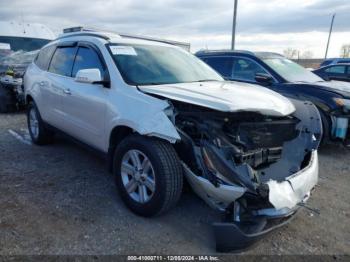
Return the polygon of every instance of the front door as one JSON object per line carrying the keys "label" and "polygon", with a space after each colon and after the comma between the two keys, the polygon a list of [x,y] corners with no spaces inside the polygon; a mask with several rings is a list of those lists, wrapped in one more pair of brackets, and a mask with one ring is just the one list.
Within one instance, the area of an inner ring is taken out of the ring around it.
{"label": "front door", "polygon": [[103,149],[105,139],[104,134],[105,127],[106,103],[110,89],[106,88],[101,84],[96,84],[76,82],[74,79],[79,70],[96,68],[100,70],[102,77],[106,69],[100,58],[94,49],[84,46],[79,46],[75,59],[72,71],[71,83],[68,90],[65,93],[62,100],[63,105],[63,110],[66,116],[66,131],[73,136],[98,149]]}

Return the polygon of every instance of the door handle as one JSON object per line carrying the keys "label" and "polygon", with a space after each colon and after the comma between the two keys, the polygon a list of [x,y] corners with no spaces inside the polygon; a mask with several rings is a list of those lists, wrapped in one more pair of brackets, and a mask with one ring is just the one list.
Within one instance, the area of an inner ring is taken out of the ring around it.
{"label": "door handle", "polygon": [[68,95],[71,95],[71,92],[69,88],[68,89],[64,89],[63,92]]}

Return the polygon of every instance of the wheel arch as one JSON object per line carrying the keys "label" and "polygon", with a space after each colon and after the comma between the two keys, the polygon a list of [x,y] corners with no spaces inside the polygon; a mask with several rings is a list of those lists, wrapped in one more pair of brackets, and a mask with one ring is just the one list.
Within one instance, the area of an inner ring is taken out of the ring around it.
{"label": "wheel arch", "polygon": [[29,94],[27,94],[25,98],[25,103],[28,104],[33,101],[34,101],[33,97]]}
{"label": "wheel arch", "polygon": [[120,125],[114,126],[110,132],[109,138],[107,142],[108,142],[108,168],[111,172],[112,170],[112,162],[113,156],[115,149],[123,139],[132,134],[138,134],[142,136],[156,138],[161,140],[166,141],[175,146],[176,141],[180,141],[182,139],[181,138],[177,140],[177,139],[172,137],[168,137],[162,134],[158,133],[145,133],[141,131],[143,130],[137,130],[137,129],[124,124]]}
{"label": "wheel arch", "polygon": [[113,156],[115,149],[122,140],[129,135],[135,133],[135,131],[131,128],[127,126],[123,125],[119,125],[121,126],[115,126],[111,131],[109,136],[108,145],[108,167],[109,171],[112,171],[113,164],[112,162]]}

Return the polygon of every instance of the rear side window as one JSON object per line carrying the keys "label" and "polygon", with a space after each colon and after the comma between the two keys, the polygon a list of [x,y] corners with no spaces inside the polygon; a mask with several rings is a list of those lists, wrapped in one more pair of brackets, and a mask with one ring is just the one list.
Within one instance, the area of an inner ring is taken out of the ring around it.
{"label": "rear side window", "polygon": [[208,57],[202,60],[206,61],[205,62],[225,78],[231,78],[232,76],[233,58],[231,57]]}
{"label": "rear side window", "polygon": [[55,49],[55,46],[53,45],[46,47],[41,50],[35,60],[35,64],[41,69],[43,70],[47,70],[50,62],[51,57]]}
{"label": "rear side window", "polygon": [[75,55],[77,47],[58,47],[52,58],[49,69],[49,73],[50,72],[64,76],[71,76],[72,69]]}
{"label": "rear side window", "polygon": [[328,73],[345,74],[346,68],[346,66],[334,66],[327,68],[325,71]]}
{"label": "rear side window", "polygon": [[95,51],[89,48],[83,47],[79,47],[75,60],[73,68],[72,76],[75,77],[77,72],[80,70],[85,69],[89,69],[96,68],[100,70],[101,76],[103,76],[104,70],[104,68],[99,57]]}

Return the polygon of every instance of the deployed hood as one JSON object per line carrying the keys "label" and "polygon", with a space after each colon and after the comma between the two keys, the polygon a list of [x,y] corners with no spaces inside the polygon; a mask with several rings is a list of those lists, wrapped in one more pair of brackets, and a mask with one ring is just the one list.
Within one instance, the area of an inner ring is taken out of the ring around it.
{"label": "deployed hood", "polygon": [[179,101],[188,103],[213,109],[226,112],[233,112],[244,111],[257,112],[265,115],[276,116],[286,116],[296,111],[293,105],[288,99],[277,93],[261,86],[237,82],[209,81],[207,82],[181,83],[175,84],[156,85],[146,86],[139,86],[139,89],[147,93],[153,94]]}
{"label": "deployed hood", "polygon": [[350,98],[350,83],[346,82],[338,81],[325,81],[323,82],[318,82],[317,85],[331,89],[331,90],[340,94],[348,98]]}

